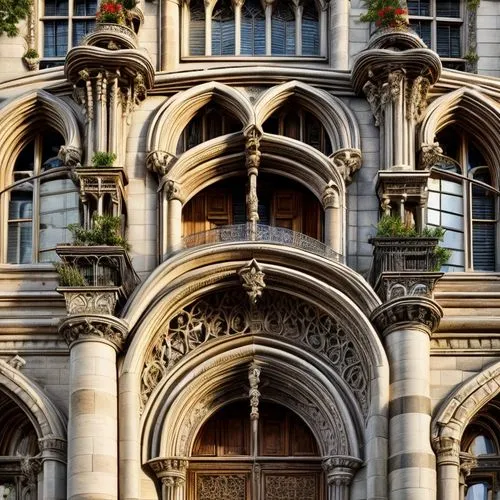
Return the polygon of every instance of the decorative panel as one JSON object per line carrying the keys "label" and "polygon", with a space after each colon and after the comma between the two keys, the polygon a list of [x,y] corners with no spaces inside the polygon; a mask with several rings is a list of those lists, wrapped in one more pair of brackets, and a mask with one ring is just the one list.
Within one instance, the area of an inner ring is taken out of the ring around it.
{"label": "decorative panel", "polygon": [[318,474],[266,474],[264,478],[264,500],[316,500],[320,498],[319,483],[319,479]]}
{"label": "decorative panel", "polygon": [[248,487],[246,474],[207,474],[199,473],[196,479],[196,500],[247,500],[247,491]]}

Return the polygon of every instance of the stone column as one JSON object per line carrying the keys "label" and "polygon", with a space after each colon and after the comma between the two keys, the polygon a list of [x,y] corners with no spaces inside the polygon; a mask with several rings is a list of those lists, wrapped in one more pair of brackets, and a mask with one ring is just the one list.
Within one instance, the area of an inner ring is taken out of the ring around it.
{"label": "stone column", "polygon": [[180,184],[174,181],[168,180],[165,187],[168,204],[167,241],[167,253],[171,253],[180,249],[182,245],[182,210],[183,202]]}
{"label": "stone column", "polygon": [[340,220],[340,213],[339,198],[338,194],[330,184],[326,186],[322,199],[325,214],[324,223],[324,240],[325,244],[336,252],[342,255],[342,247],[341,249],[342,241],[342,229],[339,224]]}
{"label": "stone column", "polygon": [[68,466],[67,499],[113,500],[118,498],[118,488],[117,403],[116,353],[122,346],[126,338],[127,330],[124,324],[112,316],[92,314],[86,315],[70,315],[61,325],[59,329],[70,346],[70,356],[68,444]]}
{"label": "stone column", "polygon": [[39,445],[41,453],[41,457],[43,476],[43,482],[41,492],[42,499],[61,500],[66,499],[66,469],[67,451],[66,440],[55,437],[46,437],[39,440]]}
{"label": "stone column", "polygon": [[349,500],[349,492],[352,479],[355,473],[362,464],[361,460],[353,457],[345,456],[334,456],[326,459],[322,463],[326,476],[327,482],[328,500]]}
{"label": "stone column", "polygon": [[148,464],[151,469],[161,484],[161,500],[185,500],[185,491],[186,473],[188,466],[188,462],[185,458],[177,457],[171,457],[169,458],[160,458],[149,461]]}
{"label": "stone column", "polygon": [[246,141],[245,146],[246,165],[248,180],[248,191],[246,200],[247,208],[247,221],[250,226],[250,232],[251,240],[255,239],[257,228],[257,224],[259,220],[258,209],[257,182],[258,171],[260,165],[261,153],[259,149],[260,145],[260,138],[262,133],[256,126],[251,126],[245,130]]}
{"label": "stone column", "polygon": [[437,437],[433,443],[437,458],[437,496],[438,500],[458,500],[460,497],[460,460],[459,456],[460,450],[460,442],[452,437]]}
{"label": "stone column", "polygon": [[392,300],[378,307],[372,314],[372,320],[383,338],[389,359],[390,369],[389,450],[388,474],[390,499],[395,500],[414,499],[431,500],[436,498],[436,473],[435,456],[431,447],[430,436],[430,333],[436,329],[443,314],[441,308],[431,299],[426,297],[404,296]]}

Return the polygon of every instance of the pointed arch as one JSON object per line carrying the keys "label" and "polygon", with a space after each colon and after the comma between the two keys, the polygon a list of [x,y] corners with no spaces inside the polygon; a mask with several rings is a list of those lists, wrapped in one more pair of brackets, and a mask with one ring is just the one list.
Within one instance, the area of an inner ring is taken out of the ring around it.
{"label": "pointed arch", "polygon": [[214,100],[229,112],[235,115],[242,125],[242,130],[247,126],[255,123],[254,112],[249,100],[238,90],[218,82],[209,82],[191,88],[177,94],[166,102],[158,111],[152,121],[147,138],[147,151],[163,150],[175,156],[179,136],[199,109],[212,100]]}
{"label": "pointed arch", "polygon": [[500,110],[497,103],[477,89],[463,87],[439,98],[430,105],[421,126],[419,140],[421,146],[433,144],[436,140],[436,134],[449,125],[456,123],[466,129],[480,147],[485,159],[495,175],[495,187],[500,188]]}
{"label": "pointed arch", "polygon": [[0,130],[0,157],[2,161],[0,172],[0,186],[5,186],[8,181],[8,172],[4,165],[10,165],[19,152],[30,139],[31,135],[36,127],[42,125],[51,127],[61,134],[64,140],[65,147],[70,149],[80,156],[82,151],[80,131],[77,120],[70,106],[61,99],[43,90],[29,91],[21,96],[10,99],[0,105],[0,122],[2,126]]}
{"label": "pointed arch", "polygon": [[358,123],[352,111],[339,99],[333,96],[324,90],[316,88],[299,81],[292,81],[270,88],[260,97],[255,106],[256,123],[260,126],[291,97],[295,97],[305,109],[309,111],[318,118],[324,127],[331,141],[333,151],[346,148],[360,149],[360,135]]}
{"label": "pointed arch", "polygon": [[11,398],[24,410],[34,427],[39,439],[48,438],[55,438],[66,440],[66,419],[45,394],[39,386],[30,380],[18,370],[3,360],[0,360],[0,390],[4,391]]}

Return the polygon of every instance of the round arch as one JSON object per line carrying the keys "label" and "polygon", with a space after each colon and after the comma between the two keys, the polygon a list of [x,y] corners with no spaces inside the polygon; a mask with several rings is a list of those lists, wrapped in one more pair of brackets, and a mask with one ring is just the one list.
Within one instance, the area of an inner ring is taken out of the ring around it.
{"label": "round arch", "polygon": [[70,106],[61,99],[43,90],[29,91],[22,96],[9,99],[0,106],[0,120],[2,127],[0,134],[0,155],[3,164],[0,170],[0,186],[5,186],[8,182],[9,171],[4,166],[12,164],[15,157],[30,138],[30,134],[38,124],[48,124],[62,135],[65,143],[62,153],[66,155],[65,164],[70,162],[77,163],[80,159],[82,150],[80,133],[77,121]]}
{"label": "round arch", "polygon": [[[388,393],[388,363],[383,347],[368,318],[369,313],[381,303],[373,291],[360,276],[345,266],[297,249],[266,244],[238,243],[221,244],[210,248],[198,247],[173,256],[155,270],[146,282],[134,293],[122,314],[131,331],[129,348],[119,372],[120,403],[127,429],[122,429],[121,458],[125,472],[122,487],[129,494],[136,494],[140,487],[140,472],[144,461],[160,453],[183,452],[178,446],[181,422],[193,419],[201,406],[194,396],[206,390],[214,396],[224,384],[224,377],[235,377],[241,380],[250,360],[260,360],[265,367],[281,367],[268,372],[272,384],[286,386],[286,381],[306,380],[300,374],[310,369],[309,387],[320,387],[319,393],[327,394],[342,418],[348,443],[343,449],[364,457],[367,462],[367,489],[376,481],[385,481],[378,473],[375,464],[387,458],[387,409],[383,402]],[[266,288],[263,293],[276,293],[306,304],[325,315],[333,314],[341,324],[348,324],[355,333],[353,342],[362,342],[354,349],[365,357],[369,375],[366,383],[372,395],[364,408],[352,391],[348,382],[321,352],[297,344],[290,339],[253,333],[218,338],[189,351],[147,395],[141,408],[142,375],[151,350],[158,342],[175,313],[209,294],[229,292],[241,286],[239,272],[256,259],[265,276]],[[166,421],[169,428],[176,429],[177,438],[167,438],[161,433]],[[216,410],[221,403],[213,399],[205,416]],[[193,437],[202,422],[198,421],[186,434]],[[298,367],[299,371],[281,370],[287,364]],[[287,405],[302,416],[291,398]],[[189,437],[180,441],[189,443]],[[179,392],[184,385],[186,392]]]}
{"label": "round arch", "polygon": [[305,83],[298,81],[291,81],[271,88],[262,95],[255,105],[255,115],[256,123],[260,126],[279,108],[284,105],[286,101],[292,97],[296,98],[300,104],[318,118],[325,128],[330,138],[333,151],[351,148],[360,150],[360,135],[358,123],[352,111],[339,99],[321,89],[315,88]]}
{"label": "round arch", "polygon": [[436,134],[447,126],[457,122],[467,129],[481,148],[487,162],[492,168],[496,187],[500,187],[500,166],[499,162],[500,152],[499,140],[500,134],[500,111],[495,102],[476,89],[460,88],[435,100],[429,107],[421,126],[419,139],[421,146],[434,144],[436,140]]}
{"label": "round arch", "polygon": [[229,112],[235,115],[242,125],[242,130],[255,123],[254,112],[251,103],[244,94],[229,86],[218,82],[209,82],[191,88],[177,94],[167,101],[158,111],[153,119],[147,135],[147,150],[151,152],[161,150],[175,156],[179,136],[199,109],[212,100],[214,100]]}

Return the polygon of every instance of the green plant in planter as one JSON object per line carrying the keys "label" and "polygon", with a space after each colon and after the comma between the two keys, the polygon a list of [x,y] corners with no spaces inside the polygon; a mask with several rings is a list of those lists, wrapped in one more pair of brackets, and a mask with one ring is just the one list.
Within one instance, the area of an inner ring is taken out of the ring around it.
{"label": "green plant in planter", "polygon": [[121,222],[121,216],[99,215],[93,217],[93,224],[91,229],[87,229],[78,224],[72,224],[68,225],[68,229],[72,233],[74,240],[74,244],[80,246],[95,246],[99,245],[120,246],[129,251],[130,246],[120,234]]}
{"label": "green plant in planter", "polygon": [[364,4],[367,9],[366,13],[361,15],[360,20],[363,22],[373,22],[377,28],[405,28],[409,25],[407,9],[402,6],[402,2],[398,0],[365,0]]}
{"label": "green plant in planter", "polygon": [[[425,227],[420,233],[412,226],[406,225],[399,216],[385,215],[380,218],[377,227],[377,237],[410,238],[417,238],[421,237],[428,238],[436,238],[439,242],[443,241],[446,230],[440,227]],[[439,271],[444,264],[451,258],[452,251],[446,248],[437,245],[434,250],[436,262],[433,271]]]}
{"label": "green plant in planter", "polygon": [[115,153],[99,151],[94,153],[91,161],[93,167],[112,167],[117,158],[117,156]]}
{"label": "green plant in planter", "polygon": [[77,266],[69,264],[59,262],[55,264],[55,268],[59,275],[59,285],[67,287],[80,287],[87,286],[88,284],[85,279],[80,270]]}
{"label": "green plant in planter", "polygon": [[33,48],[29,48],[26,52],[23,57],[26,59],[37,59],[39,58],[39,54],[37,50]]}

